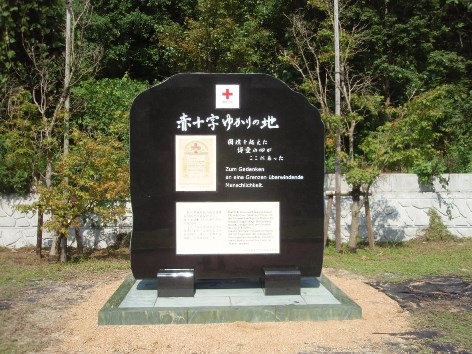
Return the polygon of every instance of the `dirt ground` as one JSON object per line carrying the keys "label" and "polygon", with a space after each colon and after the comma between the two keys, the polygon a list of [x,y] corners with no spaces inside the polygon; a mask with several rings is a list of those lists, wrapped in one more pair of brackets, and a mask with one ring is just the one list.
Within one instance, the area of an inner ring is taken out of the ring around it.
{"label": "dirt ground", "polygon": [[23,291],[8,299],[0,297],[0,352],[27,353],[248,353],[411,353],[471,353],[450,343],[423,341],[437,337],[438,333],[427,329],[414,331],[410,326],[411,318],[410,311],[420,311],[426,308],[441,308],[453,312],[471,310],[472,285],[470,281],[455,277],[430,277],[397,284],[386,282],[373,282],[342,270],[323,269],[325,275],[362,307],[363,318],[358,320],[315,322],[251,323],[241,322],[222,324],[190,325],[120,326],[98,326],[98,312],[130,272],[116,270],[96,275],[84,274],[65,281],[47,281],[39,279]]}
{"label": "dirt ground", "polygon": [[[256,323],[239,322],[224,324],[183,325],[127,326],[97,326],[97,313],[121,283],[128,273],[119,271],[88,280],[78,279],[71,281],[32,287],[31,293],[24,296],[23,305],[30,306],[34,309],[24,320],[16,333],[19,343],[26,341],[34,341],[44,349],[34,351],[45,353],[254,353],[330,353],[334,352],[367,353],[404,353],[412,339],[408,312],[404,311],[395,301],[366,283],[365,280],[344,271],[325,269],[324,273],[340,288],[362,307],[363,318],[359,320],[314,322]],[[14,317],[15,308],[9,310]]]}

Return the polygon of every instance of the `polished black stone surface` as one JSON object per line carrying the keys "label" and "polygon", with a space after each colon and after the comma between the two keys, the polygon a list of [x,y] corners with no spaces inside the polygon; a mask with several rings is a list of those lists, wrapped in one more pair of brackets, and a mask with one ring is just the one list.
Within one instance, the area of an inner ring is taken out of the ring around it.
{"label": "polished black stone surface", "polygon": [[[274,267],[297,266],[303,276],[320,276],[323,257],[323,233],[324,127],[317,110],[301,95],[294,92],[282,82],[270,76],[261,74],[179,74],[139,95],[133,103],[130,119],[130,153],[131,197],[133,213],[133,229],[131,243],[131,265],[134,278],[153,278],[160,269],[194,269],[196,279],[260,278],[262,267]],[[278,202],[280,212],[280,252],[276,254],[176,254],[176,202]],[[216,191],[176,191],[175,135],[216,135]],[[215,84],[239,85],[240,97],[239,108],[215,108]],[[265,176],[264,180],[228,182],[228,176]],[[178,123],[184,112],[194,124],[184,131]],[[259,172],[232,172],[231,169],[240,167],[264,170]],[[219,116],[218,127],[205,119],[212,116]],[[223,124],[223,118],[233,118],[233,125]],[[246,149],[255,148],[260,144],[256,153]],[[269,176],[280,176],[276,180]]]}
{"label": "polished black stone surface", "polygon": [[301,291],[301,274],[300,270],[296,267],[285,267],[267,268],[263,268],[264,278],[264,291],[265,295],[300,295]]}
{"label": "polished black stone surface", "polygon": [[193,269],[162,269],[157,273],[158,287],[158,297],[190,297],[194,296],[195,290],[195,277]]}

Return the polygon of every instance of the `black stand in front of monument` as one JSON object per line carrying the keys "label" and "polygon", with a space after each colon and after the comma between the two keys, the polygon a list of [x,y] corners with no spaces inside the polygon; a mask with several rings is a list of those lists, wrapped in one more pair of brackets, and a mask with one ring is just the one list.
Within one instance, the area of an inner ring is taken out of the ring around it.
{"label": "black stand in front of monument", "polygon": [[263,286],[265,290],[265,295],[300,295],[301,291],[301,273],[298,267],[263,267],[264,279],[263,277],[264,282]]}
{"label": "black stand in front of monument", "polygon": [[195,282],[194,269],[162,269],[157,272],[158,284],[158,297],[193,297],[195,293]]}
{"label": "black stand in front of monument", "polygon": [[[298,267],[263,267],[263,285],[265,296],[280,295],[300,295],[301,291],[301,273]],[[193,297],[195,293],[195,280],[194,269],[162,269],[157,273],[158,283],[158,297]]]}

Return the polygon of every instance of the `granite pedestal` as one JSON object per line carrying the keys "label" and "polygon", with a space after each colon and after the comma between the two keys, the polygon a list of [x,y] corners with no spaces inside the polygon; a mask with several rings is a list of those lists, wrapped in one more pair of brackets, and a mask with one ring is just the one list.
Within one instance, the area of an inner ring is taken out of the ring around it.
{"label": "granite pedestal", "polygon": [[158,297],[158,279],[150,279],[136,280],[130,274],[100,311],[98,315],[98,325],[129,325],[219,323],[242,321],[253,322],[317,321],[358,319],[362,317],[361,308],[342,291],[323,275],[319,277],[302,277],[300,295],[281,295],[267,296],[258,281],[245,280],[217,281],[206,280],[197,282],[194,297]]}

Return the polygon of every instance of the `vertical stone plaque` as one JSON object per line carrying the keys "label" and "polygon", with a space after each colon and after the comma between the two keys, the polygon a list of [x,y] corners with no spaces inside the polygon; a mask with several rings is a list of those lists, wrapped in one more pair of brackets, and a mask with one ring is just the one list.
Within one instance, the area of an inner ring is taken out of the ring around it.
{"label": "vertical stone plaque", "polygon": [[133,215],[133,230],[131,242],[131,265],[135,278],[154,278],[160,269],[194,269],[196,279],[260,278],[263,267],[297,267],[303,276],[320,276],[323,256],[323,232],[324,128],[317,110],[303,97],[275,78],[260,74],[179,74],[139,95],[134,102],[131,111],[131,145],[130,150],[131,196]]}

